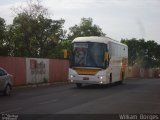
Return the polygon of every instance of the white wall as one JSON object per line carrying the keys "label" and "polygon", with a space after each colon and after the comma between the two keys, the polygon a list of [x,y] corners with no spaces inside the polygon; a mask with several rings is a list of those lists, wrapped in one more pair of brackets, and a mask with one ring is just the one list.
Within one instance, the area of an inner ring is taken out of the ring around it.
{"label": "white wall", "polygon": [[[33,84],[37,83],[48,82],[49,80],[49,61],[48,59],[34,58],[26,58],[26,80],[27,84],[31,84],[35,83]],[[37,64],[34,66],[33,63]]]}

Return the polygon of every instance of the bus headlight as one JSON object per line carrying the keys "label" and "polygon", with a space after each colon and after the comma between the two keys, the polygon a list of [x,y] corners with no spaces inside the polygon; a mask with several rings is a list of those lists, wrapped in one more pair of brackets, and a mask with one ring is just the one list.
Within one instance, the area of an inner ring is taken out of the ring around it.
{"label": "bus headlight", "polygon": [[73,80],[70,81],[73,82]]}
{"label": "bus headlight", "polygon": [[100,81],[100,84],[103,84],[103,81]]}
{"label": "bus headlight", "polygon": [[70,75],[70,78],[73,78],[73,75]]}
{"label": "bus headlight", "polygon": [[70,77],[71,78],[75,77],[75,76],[71,74]]}
{"label": "bus headlight", "polygon": [[101,80],[105,77],[103,76],[102,76],[97,77]]}

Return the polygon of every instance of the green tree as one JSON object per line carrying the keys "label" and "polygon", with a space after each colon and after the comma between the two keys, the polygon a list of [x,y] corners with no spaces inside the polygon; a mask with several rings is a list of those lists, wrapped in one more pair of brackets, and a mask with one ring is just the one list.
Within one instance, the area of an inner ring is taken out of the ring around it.
{"label": "green tree", "polygon": [[68,37],[69,40],[72,40],[77,37],[86,36],[105,36],[105,33],[103,33],[101,28],[97,25],[93,24],[93,22],[92,18],[82,18],[80,24],[78,25],[74,25],[74,26],[69,28],[69,32]]}
{"label": "green tree", "polygon": [[54,49],[55,52],[50,53],[51,56],[49,57],[54,58],[58,58],[63,59],[64,58],[63,55],[63,50],[66,49],[69,51],[71,48],[71,42],[73,41],[69,40],[63,40],[59,41],[57,45]]}
{"label": "green tree", "polygon": [[[4,19],[0,17],[0,31],[1,35],[0,33],[0,39],[1,41],[0,42],[2,43],[5,38],[5,28],[6,30],[5,25],[5,20]],[[3,44],[1,44],[1,45],[2,45]]]}
{"label": "green tree", "polygon": [[58,44],[59,41],[63,39],[64,31],[62,28],[63,28],[63,25],[65,21],[63,19],[59,20],[54,20],[46,18],[42,17],[44,16],[39,16],[38,19],[37,23],[35,27],[36,27],[36,32],[35,30],[34,34],[35,32],[34,37],[35,38],[33,47],[36,48],[37,48],[38,53],[39,57],[47,57],[51,56],[51,53],[55,52],[54,49]]}
{"label": "green tree", "polygon": [[140,39],[138,40],[134,38],[130,39],[122,39],[121,42],[127,45],[128,45],[128,55],[129,65],[132,66],[137,65],[141,67],[147,68],[151,68],[160,67],[160,59],[157,51],[159,51],[160,49],[160,45],[159,45],[154,41],[150,41],[152,40],[145,42],[145,40],[144,39]]}
{"label": "green tree", "polygon": [[28,4],[27,8],[21,8],[19,11],[19,8],[14,9],[16,16],[13,21],[13,24],[9,26],[9,30],[10,38],[9,38],[12,42],[12,53],[14,56],[18,56],[37,57],[46,57],[50,56],[49,53],[51,53],[50,51],[54,52],[54,46],[55,48],[59,40],[63,39],[65,32],[62,28],[65,21],[63,19],[57,20],[53,20],[49,18],[48,14],[47,9],[40,5],[40,4],[37,0],[37,3],[33,3],[31,0]]}
{"label": "green tree", "polygon": [[146,68],[159,67],[160,67],[160,63],[159,54],[158,56],[157,51],[160,51],[160,47],[159,49],[160,44],[159,46],[155,41],[151,40],[146,42],[145,53],[145,60],[144,58],[145,66]]}
{"label": "green tree", "polygon": [[9,54],[9,43],[6,38],[7,34],[6,36],[6,27],[5,20],[4,19],[0,17],[0,54],[1,56],[5,56]]}

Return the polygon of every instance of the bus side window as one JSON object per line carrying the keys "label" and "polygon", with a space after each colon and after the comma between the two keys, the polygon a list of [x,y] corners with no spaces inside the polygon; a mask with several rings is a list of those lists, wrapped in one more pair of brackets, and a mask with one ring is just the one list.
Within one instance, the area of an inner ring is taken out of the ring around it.
{"label": "bus side window", "polygon": [[113,57],[114,55],[115,57],[115,48],[114,43],[111,43],[111,49],[110,49]]}
{"label": "bus side window", "polygon": [[111,47],[111,43],[109,43],[108,46],[109,58],[110,59],[111,59],[112,53]]}

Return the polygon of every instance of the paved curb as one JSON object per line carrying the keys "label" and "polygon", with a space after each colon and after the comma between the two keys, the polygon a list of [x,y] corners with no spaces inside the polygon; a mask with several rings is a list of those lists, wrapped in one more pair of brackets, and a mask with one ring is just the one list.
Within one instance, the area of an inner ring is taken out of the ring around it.
{"label": "paved curb", "polygon": [[70,82],[55,82],[53,83],[47,83],[33,84],[29,85],[17,86],[13,86],[13,89],[17,89],[28,88],[34,88],[48,86],[52,86],[50,85],[55,86],[60,86],[70,84]]}

